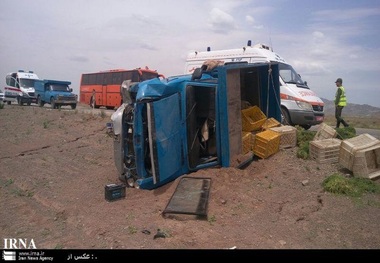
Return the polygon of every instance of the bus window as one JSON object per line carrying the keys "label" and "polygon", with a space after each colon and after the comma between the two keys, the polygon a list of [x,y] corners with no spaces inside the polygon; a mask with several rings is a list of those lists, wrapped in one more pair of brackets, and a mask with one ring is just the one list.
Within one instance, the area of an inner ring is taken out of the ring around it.
{"label": "bus window", "polygon": [[132,82],[138,82],[150,79],[155,78],[162,75],[153,70],[145,69],[122,70],[114,70],[104,71],[93,73],[86,73],[82,74],[81,78],[80,91],[80,102],[85,104],[90,105],[91,98],[93,97],[93,91],[95,91],[95,103],[94,107],[98,108],[101,107],[112,108],[116,108],[120,106],[122,102],[122,99],[120,93],[120,86],[124,80],[132,80]]}

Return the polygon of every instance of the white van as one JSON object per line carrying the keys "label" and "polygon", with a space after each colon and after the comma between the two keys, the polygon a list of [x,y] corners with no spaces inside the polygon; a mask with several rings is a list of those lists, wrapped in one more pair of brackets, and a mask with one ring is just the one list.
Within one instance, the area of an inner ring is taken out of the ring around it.
{"label": "white van", "polygon": [[27,103],[28,106],[32,103],[36,103],[36,99],[34,85],[35,80],[40,78],[32,71],[17,70],[19,71],[7,74],[6,78],[6,82],[7,86],[4,87],[5,98],[4,102],[7,102],[7,104],[11,104],[11,102],[16,102],[20,105]]}
{"label": "white van", "polygon": [[195,51],[189,53],[186,60],[185,70],[184,74],[191,74],[196,68],[201,67],[206,60],[215,60],[221,63],[242,62],[254,63],[271,62],[275,62],[279,64],[280,78],[280,84],[281,102],[279,106],[281,108],[283,124],[298,125],[308,129],[313,125],[321,124],[324,119],[324,102],[308,87],[306,82],[301,79],[301,77],[290,64],[286,63],[284,59],[274,52],[268,46],[261,44],[257,44],[252,47],[249,39],[247,46],[238,49],[234,49],[211,51],[209,47],[206,51],[201,52]]}

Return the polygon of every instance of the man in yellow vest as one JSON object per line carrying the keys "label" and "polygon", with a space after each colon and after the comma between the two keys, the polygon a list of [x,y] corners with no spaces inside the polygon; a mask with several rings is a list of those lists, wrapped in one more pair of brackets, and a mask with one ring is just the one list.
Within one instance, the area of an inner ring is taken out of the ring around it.
{"label": "man in yellow vest", "polygon": [[342,109],[347,105],[347,101],[344,87],[342,85],[342,79],[340,78],[338,78],[335,83],[336,83],[337,89],[335,97],[335,117],[337,121],[336,126],[336,128],[339,128],[341,122],[344,126],[344,127],[348,127],[349,126],[344,120],[341,116],[342,112]]}

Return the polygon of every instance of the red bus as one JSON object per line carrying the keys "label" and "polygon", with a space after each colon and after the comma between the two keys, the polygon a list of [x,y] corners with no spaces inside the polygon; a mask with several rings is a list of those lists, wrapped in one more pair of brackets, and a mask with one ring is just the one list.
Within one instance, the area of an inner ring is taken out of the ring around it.
{"label": "red bus", "polygon": [[132,70],[118,69],[110,70],[93,73],[86,73],[82,74],[80,84],[80,102],[90,105],[92,94],[95,93],[95,102],[93,106],[97,108],[104,106],[108,109],[113,109],[119,107],[122,103],[122,98],[120,94],[120,87],[123,81],[129,79],[133,82],[138,82],[162,76],[154,70],[137,68]]}

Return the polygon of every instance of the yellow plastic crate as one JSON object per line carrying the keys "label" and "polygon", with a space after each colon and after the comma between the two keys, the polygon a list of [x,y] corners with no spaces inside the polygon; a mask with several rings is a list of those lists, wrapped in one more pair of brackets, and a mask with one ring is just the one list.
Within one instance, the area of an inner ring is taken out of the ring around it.
{"label": "yellow plastic crate", "polygon": [[249,108],[241,111],[242,119],[242,130],[248,132],[249,132],[261,129],[262,126],[266,120],[266,115],[262,112],[258,106],[254,106]]}
{"label": "yellow plastic crate", "polygon": [[249,152],[249,150],[250,152],[252,147],[251,142],[251,133],[249,132],[244,132],[243,130],[242,135],[242,153],[245,154]]}
{"label": "yellow plastic crate", "polygon": [[281,126],[281,123],[277,121],[277,120],[273,118],[269,118],[268,120],[267,118],[262,126],[262,129],[266,130],[274,127],[278,127]]}
{"label": "yellow plastic crate", "polygon": [[264,159],[274,154],[279,151],[280,139],[280,133],[274,131],[268,130],[257,133],[255,136],[254,144],[253,149],[254,154],[263,159]]}

